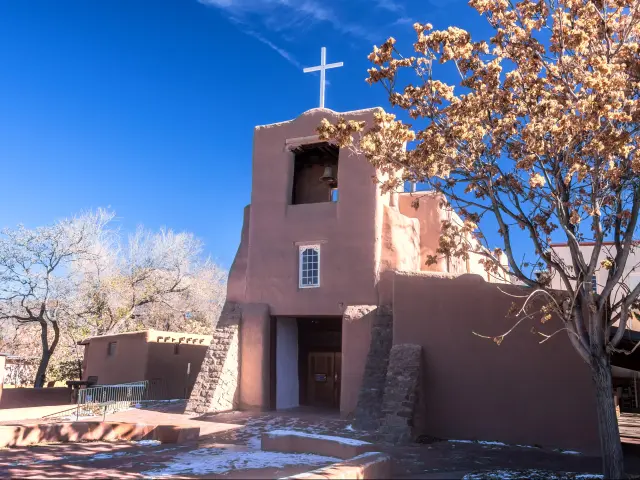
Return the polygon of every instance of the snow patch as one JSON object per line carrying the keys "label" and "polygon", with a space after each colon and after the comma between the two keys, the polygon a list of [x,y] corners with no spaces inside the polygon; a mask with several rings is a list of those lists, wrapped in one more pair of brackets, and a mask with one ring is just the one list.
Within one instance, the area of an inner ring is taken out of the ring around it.
{"label": "snow patch", "polygon": [[276,452],[254,451],[241,452],[216,448],[203,448],[196,450],[176,455],[170,463],[166,463],[164,468],[142,472],[145,477],[163,477],[175,475],[203,475],[222,474],[234,470],[240,470],[270,468],[283,468],[290,465],[308,465],[312,466],[333,464],[340,461],[340,459],[310,454],[288,454]]}
{"label": "snow patch", "polygon": [[111,459],[109,458],[121,457],[129,455],[129,452],[123,451],[122,452],[106,453],[98,453],[90,456],[89,459],[91,461],[98,460]]}
{"label": "snow patch", "polygon": [[505,443],[496,441],[486,441],[464,440],[457,440],[453,439],[455,440],[448,440],[449,442],[454,443],[478,444],[484,445],[499,446],[508,446]]}
{"label": "snow patch", "polygon": [[142,440],[138,441],[133,441],[132,443],[143,446],[156,446],[161,444],[162,443],[158,440]]}
{"label": "snow patch", "polygon": [[261,440],[259,437],[255,436],[248,439],[246,444],[249,448],[259,450],[261,449]]}
{"label": "snow patch", "polygon": [[356,446],[360,446],[371,445],[370,442],[363,441],[349,438],[315,434],[303,432],[292,430],[276,430],[267,432],[267,436],[294,436],[308,438],[312,438],[316,439],[333,441],[339,443],[346,445]]}
{"label": "snow patch", "polygon": [[524,478],[540,480],[598,480],[603,479],[603,475],[567,472],[556,472],[534,469],[529,470],[493,470],[468,474],[463,477],[463,480],[515,480]]}
{"label": "snow patch", "polygon": [[350,424],[345,427],[345,429],[346,431],[355,432],[355,430],[351,424]]}

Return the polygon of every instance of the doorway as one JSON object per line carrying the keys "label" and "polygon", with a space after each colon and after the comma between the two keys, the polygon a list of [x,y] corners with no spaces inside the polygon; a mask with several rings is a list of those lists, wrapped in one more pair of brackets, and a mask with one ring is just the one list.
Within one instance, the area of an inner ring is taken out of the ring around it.
{"label": "doorway", "polygon": [[300,405],[311,406],[321,408],[340,409],[341,362],[342,330],[342,317],[297,318],[298,334],[298,372]]}

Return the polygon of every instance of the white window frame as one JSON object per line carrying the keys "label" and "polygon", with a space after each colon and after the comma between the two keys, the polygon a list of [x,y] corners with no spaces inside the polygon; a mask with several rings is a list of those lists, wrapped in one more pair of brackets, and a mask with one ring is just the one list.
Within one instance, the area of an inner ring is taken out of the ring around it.
{"label": "white window frame", "polygon": [[[304,245],[299,245],[298,255],[299,271],[299,288],[304,289],[312,288],[316,288],[320,287],[321,269],[320,267],[321,263],[321,251],[320,244],[308,244]],[[317,283],[310,285],[309,284],[303,285],[303,253],[309,249],[317,251],[318,263]]]}

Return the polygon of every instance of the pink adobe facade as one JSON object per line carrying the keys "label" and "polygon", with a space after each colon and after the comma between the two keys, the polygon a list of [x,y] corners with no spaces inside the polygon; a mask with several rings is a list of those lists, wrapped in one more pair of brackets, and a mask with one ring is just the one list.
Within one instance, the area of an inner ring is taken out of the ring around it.
{"label": "pink adobe facade", "polygon": [[[277,366],[291,361],[282,359],[281,348],[275,348],[286,320],[304,322],[313,318],[342,318],[349,305],[375,306],[392,304],[393,276],[394,271],[419,272],[477,273],[488,279],[483,267],[473,258],[466,262],[454,259],[427,266],[426,257],[436,253],[443,220],[461,220],[447,207],[445,197],[429,192],[403,192],[382,194],[380,185],[372,179],[381,174],[363,157],[343,148],[339,151],[337,165],[338,201],[296,204],[292,200],[297,147],[321,143],[315,131],[323,118],[336,121],[339,117],[371,123],[378,108],[341,113],[325,109],[313,109],[290,121],[256,127],[254,133],[251,205],[245,208],[241,241],[228,278],[227,302],[240,310],[237,393],[226,393],[226,403],[233,401],[241,408],[258,409],[278,408],[276,397],[285,376],[293,379],[287,390],[304,389],[305,362],[285,373]],[[340,411],[345,415],[355,411],[371,339],[372,315],[365,315],[355,321],[342,320],[340,353],[339,396]],[[320,245],[320,288],[300,288],[300,267],[299,248],[305,245]],[[217,383],[236,384],[230,377],[232,369],[225,367],[223,374],[214,377]],[[305,357],[309,353],[299,349],[291,354]],[[213,363],[228,364],[228,359],[221,356]],[[220,389],[216,386],[214,395],[219,403]]]}
{"label": "pink adobe facade", "polygon": [[[370,123],[377,108],[340,114],[326,109],[313,109],[288,122],[256,127],[254,134],[251,206],[246,206],[240,244],[228,278],[227,301],[186,410],[196,414],[227,409],[268,410],[310,405],[322,397],[345,416],[366,417],[384,410],[392,414],[378,420],[393,435],[395,426],[410,426],[413,435],[432,435],[444,438],[497,440],[509,443],[538,444],[592,452],[598,449],[593,401],[574,408],[575,396],[593,396],[589,373],[565,338],[541,347],[527,329],[513,335],[513,346],[505,348],[472,334],[477,330],[486,335],[498,335],[512,319],[507,317],[513,301],[494,280],[489,278],[477,258],[442,260],[428,267],[425,259],[437,251],[443,221],[460,221],[441,195],[429,192],[383,194],[374,179],[379,173],[364,157],[343,149],[337,153],[338,200],[296,204],[296,165],[303,145],[318,145],[316,128],[324,117],[334,122],[339,116]],[[305,288],[301,274],[301,250],[312,245],[318,249],[319,285]],[[404,364],[393,364],[404,347],[418,347],[417,387],[392,381],[408,375]],[[394,407],[405,408],[412,387],[420,391],[410,420],[403,411],[394,417]],[[322,170],[316,163],[305,175],[312,182]],[[508,286],[512,294],[522,293],[517,286]],[[307,198],[318,194],[316,184]],[[524,388],[511,387],[524,380]]]}
{"label": "pink adobe facade", "polygon": [[[340,151],[338,167],[339,201],[293,205],[290,201],[292,187],[294,156],[290,149],[299,144],[319,142],[313,133],[322,119],[336,120],[340,114],[326,109],[313,109],[290,121],[255,128],[253,157],[252,204],[245,209],[241,243],[229,276],[228,300],[240,303],[267,303],[273,316],[342,315],[346,305],[378,305],[390,299],[390,285],[384,281],[385,272],[396,270],[413,271],[427,270],[447,271],[446,261],[431,267],[425,265],[426,256],[436,252],[440,231],[440,222],[451,214],[439,205],[445,200],[441,196],[418,193],[381,194],[380,187],[371,179],[379,173],[365,158],[345,150]],[[322,255],[320,289],[298,289],[298,245],[321,244]],[[371,121],[376,108],[342,114],[349,120]],[[450,273],[479,272],[482,267],[470,261],[468,265],[449,265]],[[415,209],[410,204],[419,197],[419,208]]]}

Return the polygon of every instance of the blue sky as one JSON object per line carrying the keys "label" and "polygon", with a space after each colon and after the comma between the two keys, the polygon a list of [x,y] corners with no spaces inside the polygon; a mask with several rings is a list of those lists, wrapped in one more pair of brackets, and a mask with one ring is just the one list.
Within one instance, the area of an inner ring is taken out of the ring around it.
{"label": "blue sky", "polygon": [[483,36],[486,23],[462,0],[424,1],[420,0],[59,0],[0,1],[0,159],[2,178],[0,189],[0,228],[21,223],[34,227],[91,208],[110,207],[118,213],[118,223],[126,232],[139,224],[155,229],[162,226],[193,232],[205,242],[207,254],[229,268],[238,245],[243,209],[250,199],[252,127],[290,119],[318,104],[318,74],[304,74],[301,68],[319,63],[321,45],[328,48],[328,62],[344,61],[345,67],[328,71],[327,107],[339,111],[387,105],[383,90],[364,83],[371,47],[393,34],[409,50],[414,38],[413,21],[430,22],[440,29],[454,24]]}

